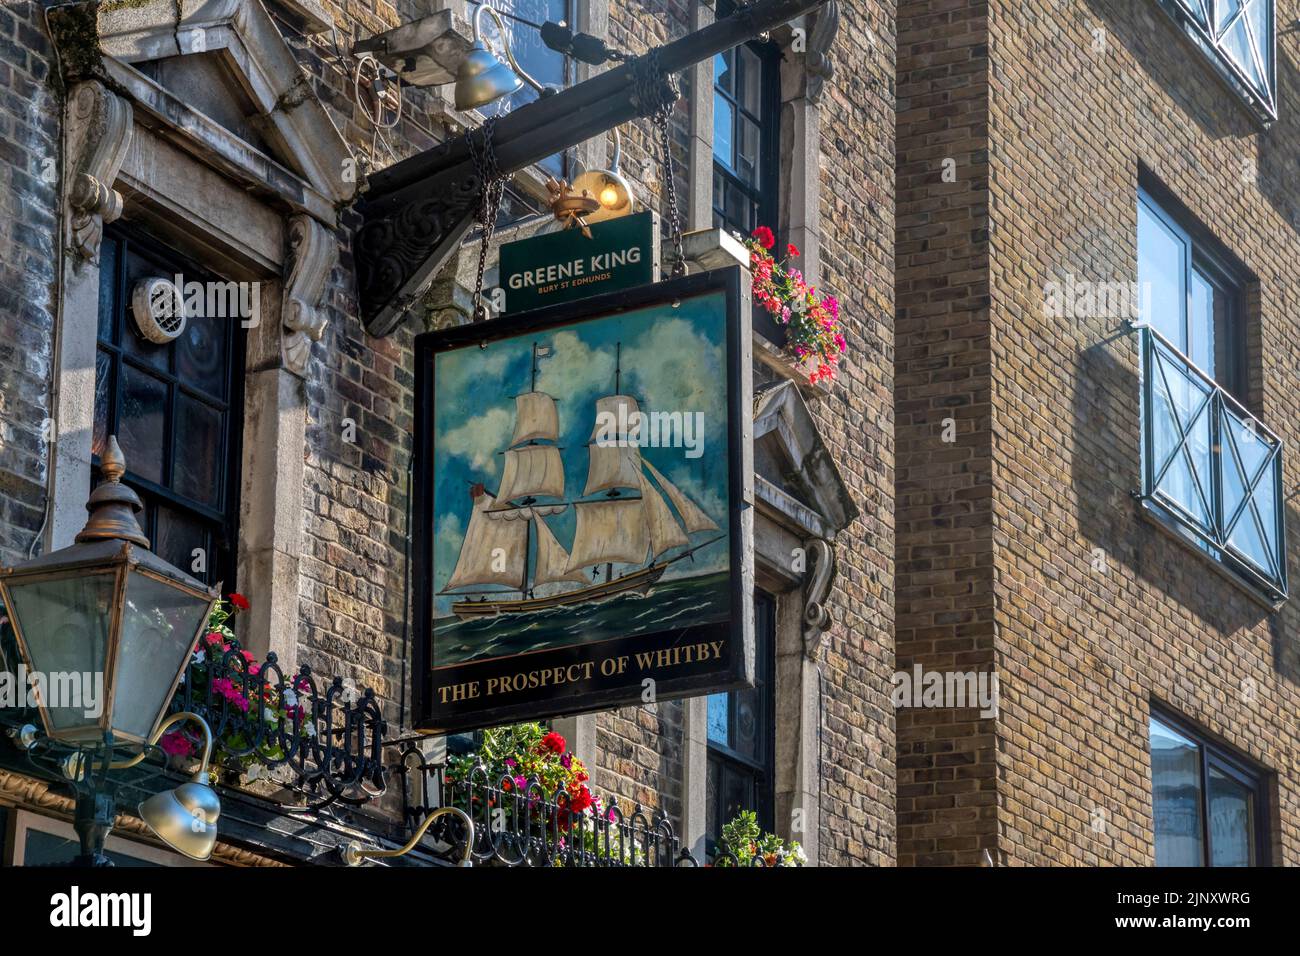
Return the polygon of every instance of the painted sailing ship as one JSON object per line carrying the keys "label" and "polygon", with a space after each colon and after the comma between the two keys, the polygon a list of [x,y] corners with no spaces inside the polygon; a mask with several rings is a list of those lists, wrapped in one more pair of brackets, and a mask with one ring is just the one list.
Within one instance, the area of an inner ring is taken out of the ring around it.
{"label": "painted sailing ship", "polygon": [[[536,389],[537,363],[550,349],[533,345],[532,390],[516,396],[514,435],[504,452],[503,476],[495,496],[481,482],[470,487],[473,508],[456,566],[442,593],[464,598],[453,603],[452,612],[461,619],[531,612],[556,607],[601,601],[631,593],[647,596],[669,566],[724,537],[719,535],[692,546],[691,535],[720,530],[715,521],[641,455],[639,444],[627,432],[627,423],[637,421],[639,408],[636,398],[621,393],[621,346],[613,393],[599,397],[595,403],[596,425],[588,442],[589,466],[584,490],[578,500],[565,501],[565,474],[559,439],[559,415],[554,397]],[[545,521],[571,507],[577,512],[573,546],[567,551]],[[534,592],[542,585],[575,585],[540,597]],[[463,589],[490,585],[509,589],[469,592]],[[618,422],[614,442],[602,422]],[[612,570],[615,563],[632,568],[616,576]]]}

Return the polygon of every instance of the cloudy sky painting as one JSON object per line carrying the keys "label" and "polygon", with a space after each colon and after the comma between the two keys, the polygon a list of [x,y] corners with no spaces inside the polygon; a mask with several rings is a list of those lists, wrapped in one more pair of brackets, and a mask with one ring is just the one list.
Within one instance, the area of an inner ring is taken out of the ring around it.
{"label": "cloudy sky painting", "polygon": [[[642,412],[702,413],[703,455],[690,459],[684,447],[642,447],[642,455],[713,519],[720,531],[693,536],[693,545],[723,534],[723,539],[668,568],[664,580],[728,569],[726,302],[722,292],[682,300],[676,309],[666,304],[490,343],[486,349],[473,347],[437,354],[435,361],[435,534],[433,584],[436,596],[435,619],[450,616],[453,597],[441,594],[457,562],[472,507],[470,486],[481,481],[492,494],[500,487],[505,451],[514,433],[515,396],[530,389],[532,346],[550,347],[550,354],[538,360],[537,389],[557,399],[567,502],[581,498],[588,470],[587,444],[595,424],[596,398],[614,393],[617,345],[622,344],[621,393],[636,397]],[[572,507],[545,520],[561,545],[568,551],[575,535],[575,513]],[[573,588],[561,583],[537,588],[537,597]]]}

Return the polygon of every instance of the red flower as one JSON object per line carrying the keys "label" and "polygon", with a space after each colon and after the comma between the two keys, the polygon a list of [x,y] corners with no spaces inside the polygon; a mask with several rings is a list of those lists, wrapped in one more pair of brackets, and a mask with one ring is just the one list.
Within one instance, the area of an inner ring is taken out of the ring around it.
{"label": "red flower", "polygon": [[577,792],[572,794],[568,809],[575,813],[581,813],[592,805],[592,797],[587,787],[583,786]]}
{"label": "red flower", "polygon": [[787,251],[789,256],[793,257],[797,257],[801,255],[800,251],[795,244],[791,243],[792,244],[788,244]]}
{"label": "red flower", "polygon": [[240,610],[247,610],[251,607],[247,598],[238,592],[233,592],[227,597],[232,606]]}
{"label": "red flower", "polygon": [[564,738],[556,732],[552,731],[545,735],[539,745],[539,752],[549,751],[555,754],[562,754],[566,749],[567,744]]}
{"label": "red flower", "polygon": [[765,226],[759,226],[753,231],[752,235],[764,249],[770,250],[775,244],[775,237],[771,229]]}

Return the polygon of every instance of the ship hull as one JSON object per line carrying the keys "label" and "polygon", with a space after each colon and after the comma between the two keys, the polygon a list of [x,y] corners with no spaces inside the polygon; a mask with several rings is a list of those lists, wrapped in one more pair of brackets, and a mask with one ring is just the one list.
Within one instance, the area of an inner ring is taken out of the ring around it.
{"label": "ship hull", "polygon": [[629,593],[647,594],[652,586],[662,577],[668,565],[656,565],[607,582],[602,582],[579,589],[545,597],[498,600],[461,601],[452,604],[452,612],[462,620],[510,614],[530,613],[551,608],[594,602]]}

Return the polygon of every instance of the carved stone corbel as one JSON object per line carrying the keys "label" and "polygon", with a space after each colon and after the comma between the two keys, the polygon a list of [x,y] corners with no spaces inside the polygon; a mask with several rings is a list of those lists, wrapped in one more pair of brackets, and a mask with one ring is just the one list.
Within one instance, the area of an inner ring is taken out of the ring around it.
{"label": "carved stone corbel", "polygon": [[285,284],[282,312],[282,356],[285,367],[298,377],[305,377],[309,361],[312,342],[320,341],[328,322],[321,305],[326,280],[338,257],[338,245],[325,227],[308,215],[296,215],[289,220],[289,235],[291,268]]}
{"label": "carved stone corbel", "polygon": [[66,201],[69,215],[72,249],[81,260],[97,264],[104,224],[113,222],[122,214],[123,198],[112,186],[125,160],[130,143],[133,126],[133,111],[130,102],[109,91],[102,83],[92,80],[77,84],[69,98],[67,132],[68,175]]}
{"label": "carved stone corbel", "polygon": [[835,554],[833,546],[824,539],[814,538],[807,545],[813,559],[813,573],[804,593],[803,637],[805,655],[812,661],[820,660],[825,644],[825,633],[834,623],[826,602],[835,573]]}
{"label": "carved stone corbel", "polygon": [[834,76],[834,65],[830,57],[830,50],[838,34],[840,23],[839,0],[831,0],[818,11],[808,42],[805,61],[807,77],[806,97],[814,105],[818,104],[823,96],[825,83]]}

